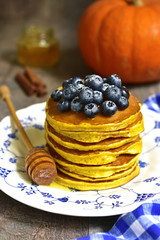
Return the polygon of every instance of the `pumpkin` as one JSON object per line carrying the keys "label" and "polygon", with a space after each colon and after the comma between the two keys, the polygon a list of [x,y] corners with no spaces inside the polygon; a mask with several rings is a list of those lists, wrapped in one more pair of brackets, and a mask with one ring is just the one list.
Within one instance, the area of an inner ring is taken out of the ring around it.
{"label": "pumpkin", "polygon": [[[80,50],[87,65],[96,73],[104,77],[115,73],[119,75],[125,83],[144,83],[156,81],[160,79],[160,1],[152,0],[127,0],[98,0],[90,5],[84,12],[80,19],[78,30],[78,38]],[[146,5],[143,3],[146,1]]]}

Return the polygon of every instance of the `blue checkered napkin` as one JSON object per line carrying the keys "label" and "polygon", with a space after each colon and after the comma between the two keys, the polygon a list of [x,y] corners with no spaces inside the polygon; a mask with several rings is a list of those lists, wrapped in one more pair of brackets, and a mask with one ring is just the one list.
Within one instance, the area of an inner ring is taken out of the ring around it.
{"label": "blue checkered napkin", "polygon": [[138,207],[137,209],[130,213],[124,215],[120,217],[110,232],[111,236],[117,237],[115,238],[118,239],[122,239],[139,240],[143,239],[148,240],[154,239],[152,240],[160,239],[160,200],[159,203],[155,202],[151,203],[145,203]]}
{"label": "blue checkered napkin", "polygon": [[78,239],[81,240],[125,240],[123,239],[132,240],[160,240],[160,199],[150,203],[145,203],[140,206],[136,209],[130,213],[125,214],[120,217],[110,231],[105,233],[99,233],[88,236],[81,238]]}

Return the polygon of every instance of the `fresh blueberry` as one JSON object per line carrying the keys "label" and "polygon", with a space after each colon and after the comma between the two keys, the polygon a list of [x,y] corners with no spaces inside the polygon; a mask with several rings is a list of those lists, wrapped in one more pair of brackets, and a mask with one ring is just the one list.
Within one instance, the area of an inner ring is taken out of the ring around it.
{"label": "fresh blueberry", "polygon": [[86,85],[92,89],[95,90],[100,90],[102,89],[103,81],[103,79],[98,75],[94,74],[87,77],[89,78],[86,78],[85,83],[85,85]]}
{"label": "fresh blueberry", "polygon": [[83,105],[80,101],[79,97],[78,96],[73,99],[72,100],[70,104],[70,107],[72,111],[78,112],[82,110],[83,106]]}
{"label": "fresh blueberry", "polygon": [[52,100],[57,101],[59,101],[61,99],[62,95],[62,89],[58,89],[54,90],[51,94],[51,96]]}
{"label": "fresh blueberry", "polygon": [[99,108],[97,104],[93,103],[88,103],[90,104],[86,104],[84,107],[84,112],[85,116],[87,116],[89,118],[94,118],[99,112]]}
{"label": "fresh blueberry", "polygon": [[89,83],[90,77],[93,75],[87,75],[86,77],[85,75],[84,81],[84,85],[89,87]]}
{"label": "fresh blueberry", "polygon": [[122,82],[120,78],[117,74],[113,74],[109,76],[108,79],[108,83],[111,85],[115,85],[119,87],[121,86]]}
{"label": "fresh blueberry", "polygon": [[129,102],[127,98],[123,96],[121,96],[117,102],[117,104],[118,108],[122,110],[127,108],[129,106]]}
{"label": "fresh blueberry", "polygon": [[74,77],[72,80],[72,84],[76,86],[80,84],[83,84],[83,80],[79,77]]}
{"label": "fresh blueberry", "polygon": [[87,88],[82,89],[79,95],[80,101],[84,104],[90,103],[93,102],[93,97],[94,93],[93,95],[93,90],[87,87]]}
{"label": "fresh blueberry", "polygon": [[64,88],[65,88],[70,84],[72,83],[72,78],[69,79],[65,80],[64,80],[62,85],[63,87]]}
{"label": "fresh blueberry", "polygon": [[121,91],[119,87],[118,89],[118,87],[114,85],[111,85],[107,88],[106,89],[104,93],[105,99],[106,97],[109,101],[110,100],[114,102],[118,101],[118,100],[121,96]]}
{"label": "fresh blueberry", "polygon": [[105,93],[106,89],[110,86],[108,83],[103,83],[102,87],[102,91],[101,89],[102,93]]}
{"label": "fresh blueberry", "polygon": [[79,93],[83,88],[84,90],[85,86],[84,84],[78,84],[76,87]]}
{"label": "fresh blueberry", "polygon": [[77,94],[77,90],[75,86],[73,84],[69,84],[68,86],[63,89],[63,91],[62,95],[64,99],[69,100],[73,99]]}
{"label": "fresh blueberry", "polygon": [[101,104],[103,100],[103,96],[102,92],[95,90],[93,93],[93,102],[97,104]]}
{"label": "fresh blueberry", "polygon": [[84,79],[84,83],[87,87],[87,84],[91,75],[86,75]]}
{"label": "fresh blueberry", "polygon": [[130,96],[128,89],[124,86],[123,86],[119,89],[121,89],[122,96],[127,97],[125,98],[129,99],[129,94]]}
{"label": "fresh blueberry", "polygon": [[70,108],[70,102],[68,100],[62,99],[57,103],[57,107],[59,111],[63,112],[67,112]]}
{"label": "fresh blueberry", "polygon": [[105,101],[102,103],[102,113],[105,115],[110,116],[116,113],[117,109],[117,105],[112,101],[109,100]]}

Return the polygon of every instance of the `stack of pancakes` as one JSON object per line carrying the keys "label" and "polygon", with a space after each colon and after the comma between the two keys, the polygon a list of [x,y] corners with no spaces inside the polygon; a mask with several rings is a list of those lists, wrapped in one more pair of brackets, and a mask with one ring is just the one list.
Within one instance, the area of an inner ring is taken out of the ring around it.
{"label": "stack of pancakes", "polygon": [[114,115],[107,117],[100,113],[93,119],[87,119],[83,112],[76,112],[72,111],[64,112],[60,112],[57,108],[57,103],[49,97],[46,104],[46,115],[45,128],[46,146],[49,152],[53,157],[55,159],[58,171],[56,182],[62,185],[80,190],[99,190],[112,188],[120,186],[128,182],[139,174],[139,156],[142,151],[142,141],[140,134],[144,129],[143,117],[141,111],[141,105],[134,95],[130,93],[129,102],[129,107],[124,110],[118,110]]}

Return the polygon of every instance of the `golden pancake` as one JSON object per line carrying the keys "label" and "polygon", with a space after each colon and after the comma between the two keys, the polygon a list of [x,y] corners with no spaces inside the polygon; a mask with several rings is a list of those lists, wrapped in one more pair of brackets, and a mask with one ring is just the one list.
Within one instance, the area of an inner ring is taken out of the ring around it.
{"label": "golden pancake", "polygon": [[95,178],[107,177],[114,174],[114,173],[122,171],[127,169],[134,165],[137,161],[138,163],[139,155],[139,154],[134,155],[126,154],[118,156],[115,161],[109,164],[101,165],[92,165],[76,164],[72,162],[66,160],[59,155],[48,145],[47,144],[47,148],[49,152],[54,158],[57,164],[57,166],[60,170],[62,168],[67,171],[70,172],[88,177]]}
{"label": "golden pancake", "polygon": [[[87,142],[89,143],[94,142],[98,142],[108,138],[127,137],[132,137],[137,135],[144,131],[144,124],[143,117],[141,113],[139,113],[135,121],[131,124],[130,124],[125,128],[117,131],[113,131],[109,132],[109,131],[104,132],[98,131],[94,132],[88,131],[87,130],[83,132],[75,131],[69,131],[71,132],[65,131],[59,131],[59,129],[56,129],[56,132],[60,133],[62,135],[75,140],[82,142]],[[54,129],[47,121],[46,130],[48,133],[48,127],[52,128],[54,132]]]}
{"label": "golden pancake", "polygon": [[72,162],[80,164],[93,165],[97,165],[106,164],[115,161],[116,157],[122,154],[136,154],[141,152],[142,150],[142,140],[138,135],[137,139],[120,147],[106,151],[81,151],[73,149],[68,149],[60,145],[53,140],[50,136],[46,134],[46,139],[48,144],[61,156],[65,159]]}
{"label": "golden pancake", "polygon": [[111,175],[99,178],[95,177],[97,178],[88,177],[74,173],[75,172],[66,171],[63,167],[59,167],[59,165],[57,165],[58,170],[66,175],[74,178],[77,179],[85,181],[97,182],[102,181],[108,181],[113,180],[120,179],[130,174],[137,165],[138,164],[138,160],[136,163],[131,166],[131,167],[124,170],[122,170]]}
{"label": "golden pancake", "polygon": [[55,129],[61,131],[112,131],[122,129],[126,127],[130,124],[134,122],[138,115],[140,111],[141,107],[141,105],[137,99],[134,95],[130,94],[129,101],[129,107],[123,110],[119,110],[113,115],[109,117],[104,116],[101,112],[95,118],[91,119],[86,118],[83,112],[73,112],[75,111],[62,112],[57,109],[57,102],[53,101],[50,96],[47,101],[45,110],[46,112],[46,118],[50,125]]}
{"label": "golden pancake", "polygon": [[74,178],[67,175],[59,171],[56,179],[55,182],[57,182],[57,183],[67,187],[72,188],[79,190],[87,191],[92,190],[104,190],[121,186],[127,183],[137,176],[139,173],[140,169],[138,164],[137,164],[131,173],[119,179],[119,178],[114,180],[102,181],[95,182],[89,181],[85,181]]}
{"label": "golden pancake", "polygon": [[93,143],[88,143],[80,142],[76,140],[66,137],[56,132],[46,121],[45,126],[45,128],[49,136],[56,142],[64,147],[71,149],[78,149],[83,151],[94,150],[107,150],[119,147],[136,139],[137,137],[138,136],[129,137],[131,138],[127,137],[111,138],[105,139],[99,142]]}

